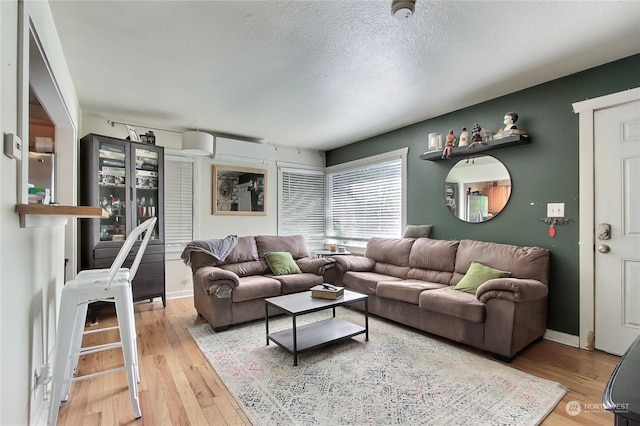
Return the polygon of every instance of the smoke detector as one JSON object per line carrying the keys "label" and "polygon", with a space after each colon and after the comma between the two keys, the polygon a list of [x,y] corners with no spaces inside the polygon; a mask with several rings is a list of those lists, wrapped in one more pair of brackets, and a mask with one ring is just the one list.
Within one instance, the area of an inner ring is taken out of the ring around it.
{"label": "smoke detector", "polygon": [[391,12],[392,16],[399,20],[409,19],[408,18],[413,15],[415,8],[415,0],[392,0]]}

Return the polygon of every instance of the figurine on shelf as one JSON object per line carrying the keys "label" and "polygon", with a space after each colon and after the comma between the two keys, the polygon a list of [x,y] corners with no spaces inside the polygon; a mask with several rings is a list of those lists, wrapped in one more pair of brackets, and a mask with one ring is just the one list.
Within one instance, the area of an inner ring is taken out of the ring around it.
{"label": "figurine on shelf", "polygon": [[475,123],[471,131],[472,134],[471,139],[471,143],[468,147],[467,149],[470,149],[475,147],[475,145],[482,144],[484,144],[482,135],[481,130],[482,130],[479,124]]}
{"label": "figurine on shelf", "polygon": [[444,149],[442,153],[441,159],[450,158],[452,149],[454,146],[457,140],[457,138],[454,134],[452,128],[447,135],[445,139],[446,144]]}
{"label": "figurine on shelf", "polygon": [[461,133],[458,146],[467,146],[468,144],[469,133],[468,132],[466,128],[467,127],[463,127]]}
{"label": "figurine on shelf", "polygon": [[506,124],[504,128],[499,130],[499,132],[501,132],[512,129],[517,129],[517,127],[515,123],[518,119],[518,115],[517,113],[512,111],[505,114],[503,123]]}
{"label": "figurine on shelf", "polygon": [[505,114],[504,121],[505,127],[500,129],[494,136],[493,134],[493,139],[498,139],[512,136],[521,135],[526,135],[526,131],[523,129],[519,129],[515,124],[519,117],[517,113],[512,111]]}

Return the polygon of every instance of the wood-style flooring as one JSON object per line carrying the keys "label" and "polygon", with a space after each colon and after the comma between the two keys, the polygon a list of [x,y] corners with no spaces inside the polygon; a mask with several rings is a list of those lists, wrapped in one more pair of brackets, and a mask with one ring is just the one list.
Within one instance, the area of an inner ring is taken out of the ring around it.
{"label": "wood-style flooring", "polygon": [[[68,401],[61,404],[58,422],[60,426],[133,424],[140,425],[252,425],[189,334],[188,327],[205,322],[196,314],[192,298],[170,299],[165,310],[158,302],[135,305],[138,340],[141,408],[143,415],[140,420],[134,420],[124,371],[75,382]],[[601,407],[603,390],[620,357],[597,351],[587,351],[548,341],[543,341],[529,347],[519,354],[510,366],[540,377],[560,382],[570,390],[542,425],[612,425],[615,417]],[[122,365],[122,357],[119,349],[83,356],[78,366],[80,375]],[[92,329],[116,325],[113,310],[104,309],[99,312],[98,324],[86,327]],[[98,344],[117,339],[117,331],[87,335],[84,344]],[[565,407],[572,401],[578,401],[582,410],[578,415],[570,416]],[[460,345],[456,346],[488,358],[488,354]]]}

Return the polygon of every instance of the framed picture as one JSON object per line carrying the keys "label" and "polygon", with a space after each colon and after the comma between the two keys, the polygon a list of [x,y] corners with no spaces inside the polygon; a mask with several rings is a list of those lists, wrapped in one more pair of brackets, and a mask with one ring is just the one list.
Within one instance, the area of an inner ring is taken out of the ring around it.
{"label": "framed picture", "polygon": [[266,170],[258,169],[244,168],[232,166],[224,166],[214,165],[212,176],[212,214],[221,215],[266,215],[267,187],[267,174]]}
{"label": "framed picture", "polygon": [[131,141],[140,141],[140,138],[137,133],[135,129],[134,129],[128,125],[125,125],[125,127],[126,127]]}

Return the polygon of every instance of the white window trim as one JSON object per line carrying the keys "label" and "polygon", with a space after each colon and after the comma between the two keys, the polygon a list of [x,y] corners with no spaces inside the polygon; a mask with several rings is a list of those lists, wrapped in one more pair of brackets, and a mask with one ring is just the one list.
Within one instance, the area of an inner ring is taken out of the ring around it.
{"label": "white window trim", "polygon": [[[350,169],[395,159],[401,159],[402,166],[401,213],[401,229],[406,229],[407,193],[407,156],[409,147],[399,149],[352,161],[331,166],[325,168],[325,174],[347,169]],[[355,247],[348,247],[350,251],[359,252],[359,250]]]}
{"label": "white window trim", "polygon": [[278,235],[283,235],[282,223],[280,214],[283,210],[282,202],[283,202],[282,196],[283,190],[282,184],[283,184],[282,172],[293,172],[301,174],[307,173],[316,175],[320,174],[325,175],[325,168],[322,167],[283,162],[276,162],[278,177],[278,224],[277,228]]}
{"label": "white window trim", "polygon": [[[181,161],[193,162],[194,166],[193,170],[194,176],[193,195],[193,236],[194,240],[200,239],[200,213],[199,197],[197,196],[198,184],[200,181],[201,168],[200,163],[196,158],[183,154],[180,150],[168,148],[165,148],[164,152],[165,154],[164,158],[166,159],[172,157],[179,157]],[[184,249],[184,245],[171,245],[169,246],[165,244],[165,260],[180,260],[180,256]]]}

